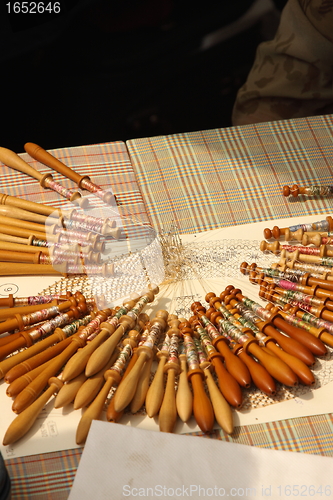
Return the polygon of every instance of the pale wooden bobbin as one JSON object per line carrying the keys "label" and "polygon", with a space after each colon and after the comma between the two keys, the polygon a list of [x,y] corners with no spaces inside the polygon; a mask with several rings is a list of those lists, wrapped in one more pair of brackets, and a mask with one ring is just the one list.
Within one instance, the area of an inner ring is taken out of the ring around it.
{"label": "pale wooden bobbin", "polygon": [[115,348],[120,341],[124,333],[129,329],[133,329],[138,316],[146,304],[154,300],[154,291],[148,291],[143,295],[142,295],[136,303],[128,302],[128,309],[126,304],[123,306],[128,310],[128,314],[126,313],[120,317],[120,324],[117,328],[102,345],[98,346],[91,355],[87,363],[85,371],[87,376],[90,376],[99,371],[105,365],[112,355]]}
{"label": "pale wooden bobbin", "polygon": [[[112,356],[108,363],[98,372],[90,377],[86,377],[86,379],[77,392],[73,401],[73,408],[76,410],[89,406],[91,402],[95,399],[105,382],[104,375],[107,370],[110,369],[118,357],[120,352],[118,346],[114,351]],[[64,384],[64,388],[65,386],[68,384]]]}
{"label": "pale wooden bobbin", "polygon": [[[111,422],[119,422],[119,421],[123,415],[124,411],[124,410],[117,412],[114,407],[114,398],[111,398],[111,400],[108,405],[107,407],[106,416],[107,420]],[[133,353],[127,366],[123,375],[122,380],[124,380],[128,375],[134,366],[138,358],[138,356],[136,350],[138,348],[134,348]],[[133,330],[129,332],[129,336],[131,332],[135,332],[137,330]],[[150,322],[148,317],[147,316],[147,320],[146,323]],[[136,339],[137,343],[138,339]]]}
{"label": "pale wooden bobbin", "polygon": [[162,402],[160,407],[158,419],[160,431],[165,432],[173,432],[178,417],[176,401],[176,390],[175,386],[176,378],[179,374],[180,370],[180,365],[178,355],[178,346],[181,335],[179,328],[180,321],[174,316],[168,321],[170,329],[169,329],[166,334],[170,339],[169,354],[169,358],[164,367],[164,372],[167,376],[167,380]]}
{"label": "pale wooden bobbin", "polygon": [[35,422],[38,416],[50,398],[59,391],[62,385],[60,377],[51,377],[49,381],[49,386],[39,398],[37,399],[19,415],[15,418],[6,431],[3,441],[4,446],[15,443],[24,436],[31,428]]}
{"label": "pale wooden bobbin", "polygon": [[192,414],[193,408],[193,396],[190,388],[188,376],[187,364],[186,355],[184,351],[184,346],[185,345],[181,344],[179,356],[180,366],[180,371],[178,379],[178,386],[176,396],[176,404],[177,412],[179,417],[183,422],[187,422],[190,418]]}
{"label": "pale wooden bobbin", "polygon": [[169,354],[168,350],[170,342],[170,338],[167,334],[163,343],[160,349],[156,354],[156,358],[158,359],[158,365],[153,378],[152,382],[149,387],[147,393],[145,401],[145,406],[147,415],[151,418],[157,415],[163,400],[164,390],[164,367],[168,359]]}
{"label": "pale wooden bobbin", "polygon": [[200,367],[204,373],[209,395],[214,411],[215,419],[222,429],[228,434],[232,434],[234,429],[233,416],[230,405],[229,405],[216,384],[211,372],[213,371],[213,367],[207,359],[207,356],[199,339],[195,337],[194,341],[197,348],[198,356],[200,363]]}
{"label": "pale wooden bobbin", "polygon": [[137,348],[138,359],[128,376],[122,382],[119,386],[114,396],[115,400],[114,403],[116,411],[120,411],[130,404],[135,394],[140,375],[145,364],[153,355],[153,348],[156,340],[164,330],[166,327],[166,322],[168,315],[168,311],[161,310],[156,313],[156,317],[151,321],[151,325],[148,337],[147,338],[144,343]]}

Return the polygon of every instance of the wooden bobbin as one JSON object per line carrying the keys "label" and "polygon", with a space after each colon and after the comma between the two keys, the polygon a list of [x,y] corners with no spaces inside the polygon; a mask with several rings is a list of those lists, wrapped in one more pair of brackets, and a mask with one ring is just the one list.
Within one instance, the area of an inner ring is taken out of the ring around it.
{"label": "wooden bobbin", "polygon": [[[106,370],[104,374],[104,383],[97,395],[84,412],[79,423],[76,434],[76,440],[77,444],[81,444],[85,442],[92,422],[94,420],[98,420],[100,417],[104,408],[107,397],[112,387],[120,383],[122,376],[120,366],[123,366],[129,354],[129,345],[126,344],[119,354],[119,358],[115,355],[115,364],[112,363],[111,368]],[[125,359],[121,359],[123,355]]]}
{"label": "wooden bobbin", "polygon": [[[114,398],[112,398],[107,407],[106,416],[107,420],[111,422],[119,422],[124,412],[124,410],[117,412],[114,407]],[[136,347],[135,347],[132,355],[124,373],[122,379],[123,380],[126,378],[136,363],[138,358],[138,355],[136,351]],[[132,332],[136,332],[136,336],[139,333],[135,330],[131,330],[128,334],[129,336]],[[147,319],[145,323],[147,324],[149,320],[148,316]],[[138,338],[140,337],[136,337],[136,343],[138,343]]]}
{"label": "wooden bobbin", "polygon": [[[24,330],[25,322],[21,319],[25,317],[18,314],[13,317],[2,323],[1,324],[5,325],[10,323],[16,321],[20,331],[10,336],[12,340],[4,345],[0,346],[0,359],[3,359],[10,354],[22,348],[26,347],[30,347],[35,342],[40,339],[41,333],[36,333],[34,327],[28,330]],[[51,313],[47,319],[50,319],[58,314],[69,310],[72,306],[76,307],[77,306],[76,302],[74,305],[72,301],[68,301],[61,303],[57,306],[58,312],[52,312],[52,309],[45,309]],[[35,322],[39,321],[38,317],[36,317]]]}
{"label": "wooden bobbin", "polygon": [[15,413],[19,413],[29,406],[39,395],[43,390],[50,376],[54,376],[64,366],[68,360],[78,349],[83,347],[87,340],[87,336],[81,332],[76,332],[71,338],[70,344],[57,356],[53,358],[53,362],[16,397],[13,404],[13,410]]}
{"label": "wooden bobbin", "polygon": [[232,434],[234,430],[233,414],[229,405],[225,398],[223,396],[216,384],[212,374],[211,373],[209,367],[205,367],[204,370],[204,374],[210,397],[213,407],[215,418],[218,423],[223,430],[228,434]]}
{"label": "wooden bobbin", "polygon": [[[282,236],[286,236],[287,233],[286,241],[289,237],[290,240],[290,228],[279,228],[278,226],[274,226],[272,230],[271,231],[268,227],[264,231],[264,235],[265,239],[269,239],[273,238],[277,240]],[[333,217],[330,216],[326,217],[327,227],[328,225],[328,231],[333,231]],[[311,225],[314,233],[318,231],[318,228],[322,227],[321,221],[317,222],[315,222]],[[305,230],[307,231],[305,232],[312,232],[312,231]],[[296,234],[299,235],[299,233]]]}
{"label": "wooden bobbin", "polygon": [[117,384],[118,385],[121,379],[120,375],[117,371],[110,369],[105,372],[105,382],[102,388],[96,397],[93,401],[85,411],[82,416],[79,423],[76,434],[76,444],[83,444],[86,440],[92,421],[93,420],[98,420],[101,414],[107,397],[113,385]]}
{"label": "wooden bobbin", "polygon": [[[41,304],[30,305],[10,307],[6,307],[0,310],[0,321],[4,321],[9,318],[15,316],[16,314],[23,315],[29,314],[33,312],[37,311],[41,309],[47,309],[56,306],[60,302],[56,299],[47,303]],[[12,295],[13,299],[13,304],[15,304],[15,299]],[[4,301],[8,299],[0,299],[2,301]],[[5,302],[0,302],[4,305],[5,305]]]}
{"label": "wooden bobbin", "polygon": [[2,217],[8,217],[16,219],[20,219],[26,221],[37,223],[41,225],[51,224],[55,224],[62,225],[63,219],[59,212],[59,218],[51,217],[26,210],[16,207],[4,205],[0,205],[0,213]]}
{"label": "wooden bobbin", "polygon": [[58,393],[55,399],[54,406],[55,409],[62,408],[74,402],[75,397],[83,383],[85,382],[87,378],[83,372],[80,375],[66,383],[64,383],[62,387]]}
{"label": "wooden bobbin", "polygon": [[[98,186],[92,184],[89,176],[85,175],[80,175],[53,156],[45,150],[36,144],[32,143],[26,143],[24,147],[27,153],[35,159],[48,166],[54,170],[60,173],[66,177],[72,180],[81,188],[86,189],[86,181],[90,181],[88,182],[100,190]],[[110,192],[105,191],[102,197],[103,201],[108,204],[112,204],[114,197]]]}
{"label": "wooden bobbin", "polygon": [[139,376],[135,393],[131,401],[129,406],[131,413],[135,414],[139,411],[144,404],[149,386],[152,366],[156,352],[156,346],[154,346],[152,350],[152,356],[148,359],[147,359]]}
{"label": "wooden bobbin", "polygon": [[158,361],[158,365],[153,378],[152,382],[149,387],[146,395],[145,404],[146,411],[147,415],[151,418],[157,415],[160,409],[163,400],[164,392],[164,385],[165,379],[164,372],[164,368],[169,356],[168,343],[164,342],[160,350],[156,354]]}
{"label": "wooden bobbin", "polygon": [[[274,339],[280,346],[283,350],[291,355],[295,356],[308,366],[313,366],[316,361],[311,351],[305,346],[296,340],[292,338],[282,334],[272,325],[270,321],[265,321],[258,318],[255,322],[255,326],[265,335]],[[224,296],[224,300],[229,303],[232,307],[236,306],[238,302],[233,295],[229,296]]]}
{"label": "wooden bobbin", "polygon": [[[167,381],[160,409],[158,418],[160,431],[165,432],[173,432],[178,417],[176,401],[176,390],[175,386],[176,378],[179,374],[180,370],[180,365],[178,357],[178,348],[177,351],[177,359],[175,357],[168,360],[164,367],[164,372],[167,376]],[[170,338],[171,343],[177,341],[181,338],[181,333],[179,329],[180,320],[176,317],[173,316],[171,320],[168,321],[170,328],[167,332],[167,334]]]}
{"label": "wooden bobbin", "polygon": [[13,207],[21,209],[38,214],[41,214],[52,218],[59,219],[61,216],[61,210],[47,205],[30,201],[20,198],[12,196],[2,193],[0,193],[0,205],[4,205],[6,206]]}
{"label": "wooden bobbin", "polygon": [[286,186],[283,187],[283,196],[287,197],[291,195],[294,197],[297,197],[300,193],[302,194],[298,185],[296,184],[295,184],[290,187],[286,185]]}
{"label": "wooden bobbin", "polygon": [[[115,410],[119,412],[123,410],[126,406],[130,404],[135,394],[140,376],[145,363],[153,356],[153,346],[149,346],[147,342],[137,348],[138,359],[128,376],[122,381],[117,390],[114,397],[115,401],[114,402]],[[161,331],[166,328],[166,322],[168,315],[168,311],[161,310],[156,313],[156,317],[151,322],[151,327]]]}
{"label": "wooden bobbin", "polygon": [[279,346],[273,338],[269,336],[261,337],[261,341],[266,348],[272,353],[278,357],[287,364],[298,377],[301,382],[306,385],[312,385],[316,382],[313,374],[307,365],[297,356],[295,356],[287,352]]}
{"label": "wooden bobbin", "polygon": [[[316,337],[321,339],[322,342],[332,347],[333,345],[333,338],[332,334],[328,333],[325,327],[318,328],[309,324],[307,327],[307,329],[310,333]],[[284,309],[281,310],[281,308],[273,305],[272,303],[266,305],[267,310],[272,310],[272,312],[279,312],[286,321],[289,321],[289,317],[294,315],[299,318],[306,323],[308,322],[303,318],[304,314],[302,311],[298,310],[293,311]]]}
{"label": "wooden bobbin", "polygon": [[38,416],[50,398],[59,391],[62,386],[62,382],[60,377],[51,377],[48,383],[49,387],[44,391],[42,395],[38,398],[28,407],[15,418],[6,431],[3,441],[4,446],[15,443],[16,442],[27,434],[35,422]]}
{"label": "wooden bobbin", "polygon": [[6,234],[0,233],[0,249],[6,251],[15,252],[36,253],[36,251],[44,254],[48,256],[49,254],[49,249],[45,247],[37,247],[32,245],[33,236],[28,238],[12,237]]}
{"label": "wooden bobbin", "polygon": [[187,366],[186,355],[185,353],[179,353],[180,367],[180,371],[178,381],[178,387],[176,395],[176,403],[177,413],[179,417],[183,422],[187,422],[190,418],[192,414],[193,408],[193,396],[190,387],[189,383]]}
{"label": "wooden bobbin", "polygon": [[35,143],[27,142],[24,146],[25,151],[33,158],[65,176],[67,178],[72,180],[80,187],[81,183],[83,179],[91,179],[86,175],[81,175],[77,173],[63,163],[45,150],[36,144]]}
{"label": "wooden bobbin", "polygon": [[[199,367],[199,363],[197,363],[197,368],[192,368],[188,370],[188,375],[193,391],[193,415],[198,425],[203,432],[210,432],[213,428],[215,417],[213,407],[211,402],[205,391],[204,383],[205,377],[203,370]],[[188,321],[180,322],[179,328],[183,336],[188,336],[192,337],[193,331]]]}
{"label": "wooden bobbin", "polygon": [[242,345],[235,342],[232,345],[232,349],[235,354],[241,358],[248,368],[250,372],[252,380],[255,386],[266,394],[273,397],[276,393],[276,385],[273,378],[264,367],[264,366],[257,362],[250,354],[245,352]]}
{"label": "wooden bobbin", "polygon": [[[40,373],[45,369],[45,367],[53,361],[50,359],[41,365],[38,365],[23,375],[17,378],[10,383],[6,391],[6,395],[12,398],[14,398]],[[59,350],[58,353],[62,351]]]}

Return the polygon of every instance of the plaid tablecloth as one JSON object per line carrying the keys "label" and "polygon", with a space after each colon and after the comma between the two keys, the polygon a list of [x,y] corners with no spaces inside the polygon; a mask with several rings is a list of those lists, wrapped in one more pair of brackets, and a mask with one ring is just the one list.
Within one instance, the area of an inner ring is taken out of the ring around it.
{"label": "plaid tablecloth", "polygon": [[320,213],[328,213],[332,207],[333,198],[324,199],[300,197],[293,199],[282,197],[282,186],[296,184],[302,186],[333,183],[333,115],[303,119],[263,123],[249,126],[218,129],[132,140],[126,143],[149,217],[155,227],[167,229],[173,220],[183,234],[242,224]]}
{"label": "plaid tablecloth", "polygon": [[[333,154],[333,115],[303,119],[181,134],[128,141],[127,150],[122,142],[57,150],[52,153],[81,173],[88,173],[98,185],[112,187],[124,213],[135,215],[143,221],[149,220],[157,228],[168,228],[171,222],[176,222],[181,232],[188,233],[235,225],[287,217],[329,213],[333,205],[333,198],[320,199],[300,197],[294,200],[284,198],[281,193],[283,185],[332,184]],[[333,456],[333,422],[332,413],[236,428],[232,438],[221,431],[216,431],[207,437],[267,448]],[[15,459],[6,459],[6,463],[12,480],[12,499],[58,500],[67,498],[80,459],[81,449]],[[41,190],[36,182],[19,173],[2,168],[0,191],[57,206],[63,203],[55,193]],[[49,170],[30,159],[28,155],[21,156],[43,172]],[[59,174],[54,174],[55,179],[64,181]],[[70,188],[74,183],[65,181]]]}
{"label": "plaid tablecloth", "polygon": [[[139,187],[136,182],[130,160],[125,143],[117,142],[60,149],[49,152],[80,175],[89,175],[92,182],[99,186],[104,190],[112,190],[117,198],[118,206],[122,216],[129,217],[146,223],[148,220]],[[73,208],[71,203],[51,189],[43,189],[37,180],[23,173],[0,163],[1,172],[0,181],[0,192],[35,202],[46,204],[54,207]],[[42,174],[51,173],[54,179],[65,188],[77,190],[77,186],[74,182],[30,157],[27,153],[17,152],[19,156],[35,169]],[[103,207],[103,202],[85,190],[81,190],[81,194],[93,200],[93,207]]]}

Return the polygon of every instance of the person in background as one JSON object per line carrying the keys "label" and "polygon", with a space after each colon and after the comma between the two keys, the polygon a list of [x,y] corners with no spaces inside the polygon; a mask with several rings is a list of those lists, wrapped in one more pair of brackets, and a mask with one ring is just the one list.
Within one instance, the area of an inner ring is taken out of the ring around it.
{"label": "person in background", "polygon": [[258,47],[253,65],[245,83],[238,91],[232,114],[232,122],[235,126],[267,121],[328,114],[333,112],[333,0],[288,0],[282,12],[278,29],[273,40],[261,43]]}

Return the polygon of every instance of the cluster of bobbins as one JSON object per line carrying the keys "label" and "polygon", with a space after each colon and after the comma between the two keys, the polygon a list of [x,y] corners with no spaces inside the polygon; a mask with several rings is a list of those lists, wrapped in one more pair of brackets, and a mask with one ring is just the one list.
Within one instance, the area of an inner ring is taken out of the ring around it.
{"label": "cluster of bobbins", "polygon": [[[106,243],[109,239],[119,239],[121,232],[114,218],[104,218],[86,214],[83,209],[87,207],[88,197],[81,197],[80,192],[66,189],[55,182],[50,174],[42,174],[13,152],[5,148],[0,148],[0,159],[4,164],[38,180],[41,186],[53,190],[76,205],[75,209],[63,210],[0,193],[0,275],[60,275],[85,274],[107,276],[113,275],[113,264],[103,260],[101,254],[105,253]],[[97,196],[107,204],[112,204],[115,199],[111,192],[105,191],[91,182],[89,177],[78,174],[41,148],[33,143],[27,143],[24,148],[33,157],[74,181],[80,188],[85,189]]]}
{"label": "cluster of bobbins", "polygon": [[[8,384],[7,395],[13,398],[12,409],[17,415],[8,428],[3,440],[4,445],[12,444],[22,438],[34,424],[45,404],[52,398],[55,409],[70,405],[73,410],[84,409],[75,434],[78,445],[85,442],[92,420],[104,418],[112,423],[121,422],[122,414],[134,414],[143,410],[149,418],[156,418],[161,432],[173,432],[178,419],[186,423],[193,416],[202,432],[211,432],[216,422],[228,435],[234,431],[233,410],[242,408],[243,391],[253,385],[271,397],[276,394],[278,383],[293,387],[300,383],[310,386],[316,381],[311,370],[317,357],[326,355],[324,330],[304,329],[301,323],[294,324],[289,321],[289,315],[260,306],[231,285],[218,296],[211,292],[206,295],[207,308],[198,301],[191,305],[192,315],[186,320],[161,309],[151,318],[144,311],[145,306],[155,300],[158,288],[154,286],[125,300],[122,305],[113,309],[97,310],[93,302],[88,303],[80,293],[63,297],[36,297],[17,299],[10,298],[1,304],[8,315],[8,310],[12,309],[11,315],[4,320],[0,342],[0,375]],[[35,328],[25,329],[34,321],[39,321]],[[35,307],[28,315],[26,307]]]}
{"label": "cluster of bobbins", "polygon": [[78,208],[66,211],[55,211],[52,207],[5,195],[0,195],[0,272],[2,276],[37,275],[55,275],[90,274],[108,276],[113,274],[113,263],[102,262],[102,255],[106,250],[106,242],[110,239],[118,239],[120,235],[120,229],[116,227],[116,220],[98,218],[84,214]]}
{"label": "cluster of bobbins", "polygon": [[[240,264],[240,271],[249,277],[250,282],[259,286],[258,296],[269,303],[264,307],[241,295],[240,291],[231,291],[239,298],[238,313],[245,305],[253,311],[245,316],[259,328],[258,335],[264,334],[268,336],[263,340],[259,335],[260,343],[270,348],[274,345],[279,357],[283,350],[302,361],[306,366],[311,366],[314,360],[309,358],[304,349],[311,352],[313,356],[324,356],[328,346],[333,348],[333,249],[330,245],[330,233],[333,228],[333,219],[329,216],[323,220],[309,224],[302,224],[285,228],[264,229],[265,239],[275,238],[273,244],[263,240],[259,248],[264,252],[270,252],[275,255],[280,255],[280,260],[269,267],[260,267],[255,263],[249,264],[245,262]],[[296,365],[289,364],[302,383],[310,383],[310,372],[297,372]],[[283,238],[288,241],[295,240],[295,245],[284,244],[277,240]],[[258,319],[253,321],[254,313]],[[253,326],[247,324],[250,328],[254,331]]]}
{"label": "cluster of bobbins", "polygon": [[[327,216],[325,220],[284,228],[264,229],[265,239],[276,238],[272,244],[262,240],[260,248],[263,252],[270,252],[276,255],[280,255],[280,260],[272,264],[270,268],[260,268],[254,263],[249,266],[245,263],[241,264],[241,271],[245,274],[249,274],[250,281],[260,285],[260,297],[271,301],[277,307],[281,307],[280,314],[290,313],[304,322],[304,327],[309,328],[306,322],[318,327],[321,333],[314,330],[314,334],[321,337],[329,345],[333,347],[332,336],[333,328],[330,324],[333,320],[333,249],[330,235],[333,230],[333,217]],[[277,240],[284,237],[290,241],[295,240],[295,245],[284,244]]]}

